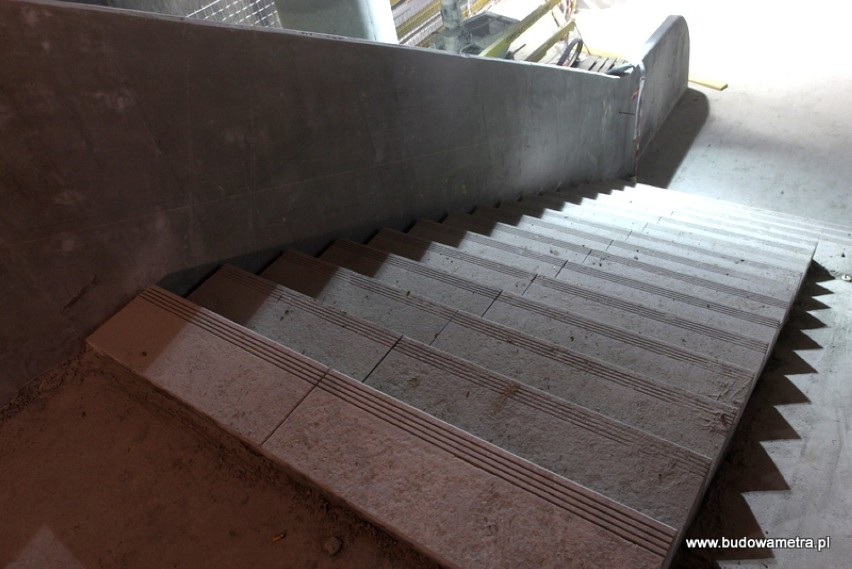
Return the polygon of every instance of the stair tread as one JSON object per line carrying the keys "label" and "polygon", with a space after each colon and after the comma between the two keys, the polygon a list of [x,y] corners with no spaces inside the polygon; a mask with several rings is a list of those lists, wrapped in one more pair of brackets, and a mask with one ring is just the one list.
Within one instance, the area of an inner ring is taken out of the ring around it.
{"label": "stair tread", "polygon": [[[675,544],[676,530],[429,416],[255,334],[171,294],[152,286],[90,337],[89,345],[151,382],[155,388],[187,404],[365,516],[452,567],[486,567],[489,559],[499,558],[510,566],[531,566],[543,561],[553,567],[570,551],[573,558],[604,559],[625,567],[658,567]],[[509,539],[487,539],[497,520]],[[253,409],[252,417],[266,417],[263,423],[246,426],[245,408]],[[544,530],[551,545],[543,554],[538,544]],[[480,544],[472,556],[470,543]],[[400,449],[404,449],[406,460],[400,460]]]}
{"label": "stair tread", "polygon": [[528,198],[523,201],[500,206],[508,211],[531,213],[547,221],[558,222],[567,219],[572,221],[585,220],[623,227],[630,230],[635,234],[682,243],[746,258],[761,259],[768,263],[795,270],[808,258],[807,254],[769,246],[759,246],[748,240],[706,231],[698,231],[686,229],[678,229],[654,223],[650,223],[645,219],[626,218],[627,212],[585,205],[581,207],[568,206],[563,210],[557,210],[558,204],[551,202],[543,204],[536,198]]}
{"label": "stair tread", "polygon": [[583,263],[591,256],[604,256],[618,265],[615,270],[621,274],[632,273],[640,278],[645,273],[672,279],[693,285],[747,297],[786,307],[791,293],[795,292],[797,283],[778,279],[761,278],[703,263],[692,262],[687,259],[675,260],[652,255],[634,248],[628,252],[608,244],[603,247],[593,243],[575,242],[569,241],[570,235],[560,239],[513,228],[497,228],[492,235],[486,235],[458,226],[454,218],[442,224],[429,221],[419,221],[408,233],[428,239],[444,234],[444,243],[457,247],[475,239],[480,243],[501,243],[521,248],[531,252],[548,254],[573,263]]}
{"label": "stair tread", "polygon": [[[588,256],[583,263],[564,262],[555,279],[571,282],[591,278],[601,281],[596,285],[615,290],[627,287],[642,291],[642,295],[651,292],[665,296],[687,296],[694,299],[699,306],[726,306],[731,313],[742,313],[760,321],[779,322],[789,302],[773,298],[773,305],[749,298],[750,294],[733,295],[729,292],[705,288],[697,289],[689,283],[673,279],[663,279],[657,275],[633,272],[628,276],[622,276],[623,270],[612,270],[612,261]],[[537,274],[513,269],[515,262],[527,254],[519,247],[517,253],[508,250],[503,246],[483,249],[482,254],[488,258],[470,260],[476,264],[487,264],[489,269],[494,266],[500,267],[500,272],[496,275],[489,270],[468,270],[457,261],[465,261],[463,253],[450,246],[389,230],[383,230],[371,243],[386,251],[396,253],[443,271],[449,271],[481,283],[492,283],[496,286],[507,285],[502,289],[521,294],[530,286]],[[518,280],[508,278],[502,272],[512,271]],[[553,266],[560,262],[554,257]],[[548,276],[553,271],[547,271],[544,276]],[[622,293],[610,291],[616,295]],[[441,237],[436,233],[435,238]]]}
{"label": "stair tread", "polygon": [[468,214],[448,216],[443,223],[460,229],[477,232],[494,239],[510,241],[550,243],[554,240],[588,247],[625,256],[641,256],[645,262],[658,264],[672,270],[683,270],[695,275],[705,274],[706,278],[733,283],[754,283],[754,287],[772,285],[781,290],[793,290],[796,281],[794,272],[763,266],[754,266],[739,260],[731,260],[717,256],[702,255],[692,251],[680,251],[628,241],[630,234],[622,239],[611,239],[607,237],[543,222],[536,225],[522,219],[519,224],[513,225]]}
{"label": "stair tread", "polygon": [[[689,245],[624,229],[623,234],[608,241],[614,246],[629,249],[639,247],[663,254],[694,259],[722,266],[730,267],[740,271],[748,271],[760,276],[777,275],[786,280],[797,280],[798,270],[785,266],[775,265],[762,260],[765,255],[748,254],[741,251],[739,255],[732,255],[702,246]],[[541,218],[519,212],[511,213],[512,204],[506,204],[501,208],[478,208],[471,218],[480,218],[525,230],[555,237],[559,237],[566,228],[575,231],[598,233],[603,236],[610,234],[603,224],[563,217],[558,220],[547,221]]]}
{"label": "stair tread", "polygon": [[[648,379],[570,350],[568,336],[556,336],[553,343],[544,342],[477,318],[469,314],[457,314],[447,308],[448,313],[440,325],[440,330],[425,340],[445,352],[459,356],[525,384],[555,395],[709,456],[717,451],[723,439],[724,422],[731,419],[732,407],[700,397],[674,385]],[[272,265],[263,275],[288,286],[310,294],[311,284],[317,281],[312,274],[333,275],[342,282],[314,295],[323,302],[329,302],[357,316],[376,323],[387,323],[389,313],[406,313],[406,319],[393,319],[398,331],[409,337],[408,330],[419,331],[419,320],[429,317],[433,310],[421,308],[431,302],[409,295],[397,295],[397,308],[376,297],[385,296],[374,292],[382,283],[367,283],[344,274],[345,269],[330,269],[322,263],[289,251]],[[712,430],[691,427],[691,425],[715,425]],[[667,413],[671,420],[659,421],[660,413]]]}

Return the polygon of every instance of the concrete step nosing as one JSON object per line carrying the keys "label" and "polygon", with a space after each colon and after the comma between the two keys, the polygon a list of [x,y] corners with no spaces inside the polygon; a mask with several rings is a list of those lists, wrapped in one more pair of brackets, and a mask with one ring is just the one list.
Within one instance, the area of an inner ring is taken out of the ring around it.
{"label": "concrete step nosing", "polygon": [[674,529],[639,513],[586,488],[571,482],[505,451],[499,452],[497,448],[469,435],[464,436],[457,430],[433,417],[417,412],[403,403],[381,396],[372,388],[332,372],[324,377],[317,387],[340,398],[377,417],[390,423],[511,484],[641,547],[653,553],[665,556],[676,534]]}
{"label": "concrete step nosing", "polygon": [[395,232],[392,233],[388,230],[384,230],[380,235],[392,241],[405,245],[420,247],[426,247],[427,251],[440,255],[483,267],[498,272],[518,278],[532,278],[534,274],[508,265],[466,253],[452,247],[418,238],[403,233]]}
{"label": "concrete step nosing", "polygon": [[[684,303],[705,308],[724,314],[773,328],[778,328],[781,324],[780,320],[740,309],[734,308],[714,301],[710,301],[668,289],[660,287],[630,278],[599,270],[589,266],[576,263],[566,262],[562,271],[577,272],[612,282],[627,287],[676,300]],[[537,277],[542,280],[548,277]],[[559,279],[549,279],[553,281]]]}
{"label": "concrete step nosing", "polygon": [[609,307],[636,314],[636,315],[691,331],[748,349],[763,353],[768,349],[768,343],[759,340],[682,318],[672,314],[661,311],[615,297],[606,295],[561,281],[540,276],[535,279],[538,284]]}
{"label": "concrete step nosing", "polygon": [[[648,351],[661,356],[693,364],[708,370],[719,372],[719,374],[734,380],[750,380],[754,377],[752,372],[675,346],[652,340],[633,334],[629,331],[586,319],[567,313],[552,309],[545,305],[531,302],[520,297],[505,294],[499,298],[504,301],[517,307],[536,312],[571,325]],[[523,336],[513,330],[506,328],[503,333],[514,343],[524,342]],[[482,324],[460,313],[454,316],[454,320],[469,322],[471,327],[482,327]]]}
{"label": "concrete step nosing", "polygon": [[451,318],[457,310],[435,303],[425,301],[402,290],[379,283],[370,278],[355,272],[340,268],[336,268],[332,264],[310,257],[294,256],[287,256],[287,260],[292,260],[307,268],[320,271],[329,276],[367,291],[447,319]]}
{"label": "concrete step nosing", "polygon": [[686,470],[703,478],[710,466],[709,458],[640,430],[578,405],[487,370],[469,362],[441,352],[403,337],[397,347],[399,352],[507,398],[511,398],[529,407],[623,445],[635,445],[642,453],[657,457],[669,456],[686,466]]}
{"label": "concrete step nosing", "polygon": [[323,305],[301,294],[262,278],[231,266],[227,266],[221,269],[222,276],[264,295],[281,301],[285,301],[290,305],[300,310],[313,315],[333,325],[350,330],[381,345],[389,347],[395,344],[399,336],[380,327],[349,317],[338,310]]}
{"label": "concrete step nosing", "polygon": [[381,251],[372,247],[362,245],[346,240],[337,240],[334,245],[349,252],[357,254],[361,256],[388,263],[443,282],[452,286],[488,297],[495,298],[500,295],[500,290],[485,286],[470,280],[457,277],[437,270],[407,258]]}
{"label": "concrete step nosing", "polygon": [[704,211],[699,213],[693,212],[676,204],[662,205],[655,203],[646,203],[646,199],[614,193],[610,195],[599,196],[593,201],[604,204],[610,204],[628,209],[636,208],[641,212],[653,215],[659,214],[676,224],[694,224],[701,227],[706,227],[737,234],[743,231],[762,231],[767,241],[797,246],[797,243],[804,247],[810,239],[781,235],[774,227],[750,227],[746,224],[728,216],[720,217],[724,214],[715,215],[711,212]]}
{"label": "concrete step nosing", "polygon": [[[768,252],[748,245],[741,240],[733,241],[718,236],[708,237],[685,232],[678,232],[670,227],[652,224],[599,211],[580,208],[564,210],[545,209],[541,211],[533,206],[520,206],[521,201],[514,209],[533,218],[535,222],[549,223],[558,227],[564,223],[583,224],[600,228],[621,227],[635,238],[640,238],[671,246],[712,255],[727,255],[733,260],[733,254],[717,252],[720,247],[732,252],[741,259],[747,257],[751,263],[761,263],[760,259],[765,259]],[[802,257],[789,255],[782,251],[772,251],[773,263],[761,262],[770,267],[796,271],[795,267],[802,264]],[[598,223],[603,216],[608,223]]]}
{"label": "concrete step nosing", "polygon": [[201,310],[195,305],[161,289],[152,286],[140,293],[139,297],[163,310],[167,311],[191,324],[227,341],[253,355],[292,374],[309,383],[315,383],[328,368],[319,363],[282,350],[279,344],[251,333],[246,329],[220,316]]}
{"label": "concrete step nosing", "polygon": [[[571,222],[613,232],[617,231],[625,234],[621,239],[627,239],[632,237],[669,247],[674,247],[706,256],[716,258],[734,264],[739,264],[745,260],[740,256],[733,256],[695,245],[673,241],[652,235],[647,235],[609,225],[601,224],[581,219],[571,219]],[[478,216],[511,226],[510,224],[515,222],[516,215],[501,211],[495,208],[478,208],[475,214],[471,214],[472,217]],[[798,273],[792,269],[748,258],[747,262],[750,267],[775,271],[783,273],[785,278],[796,278]],[[535,226],[554,231],[562,231],[566,226],[549,222],[541,218],[523,213],[521,221]],[[624,241],[614,240],[620,243],[631,244]]]}
{"label": "concrete step nosing", "polygon": [[604,252],[593,251],[592,254],[597,253],[601,260],[614,262],[619,264],[636,268],[656,275],[673,279],[704,288],[744,298],[779,308],[785,309],[789,306],[789,302],[778,298],[746,290],[699,277],[685,274],[628,258],[617,256]]}

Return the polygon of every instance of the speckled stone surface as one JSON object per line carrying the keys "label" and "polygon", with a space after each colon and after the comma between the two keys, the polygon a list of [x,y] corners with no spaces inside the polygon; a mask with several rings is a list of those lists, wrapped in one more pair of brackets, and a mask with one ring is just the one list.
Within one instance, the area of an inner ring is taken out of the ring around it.
{"label": "speckled stone surface", "polygon": [[374,278],[404,291],[430,298],[435,296],[450,305],[461,308],[475,314],[482,314],[500,293],[500,289],[493,286],[480,285],[452,274],[448,274],[401,256],[344,240],[338,240],[321,255],[321,259]]}
{"label": "speckled stone surface", "polygon": [[436,558],[447,567],[460,569],[533,567],[558,569],[592,567],[655,568],[661,566],[673,530],[590,492],[386,397],[367,387],[330,373],[266,443],[264,449],[330,494],[340,497],[358,512]]}

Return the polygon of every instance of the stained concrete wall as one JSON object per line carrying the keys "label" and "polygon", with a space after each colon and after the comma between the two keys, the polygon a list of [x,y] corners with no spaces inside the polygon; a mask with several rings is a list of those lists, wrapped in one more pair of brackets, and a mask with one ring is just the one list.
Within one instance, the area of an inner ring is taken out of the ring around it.
{"label": "stained concrete wall", "polygon": [[417,217],[437,215],[556,186],[623,175],[632,171],[632,95],[638,82],[527,64],[489,60],[287,32],[227,27],[77,5],[7,0],[0,2],[0,216],[0,401],[5,402],[28,380],[68,356],[94,328],[146,285],[178,271],[267,248],[283,248],[293,243],[319,245],[338,235],[361,237],[381,225],[402,227]]}
{"label": "stained concrete wall", "polygon": [[643,63],[645,75],[645,83],[642,93],[639,116],[639,152],[643,151],[682,96],[686,91],[688,83],[690,46],[688,27],[685,19],[680,16],[669,16],[647,41],[637,59]]}

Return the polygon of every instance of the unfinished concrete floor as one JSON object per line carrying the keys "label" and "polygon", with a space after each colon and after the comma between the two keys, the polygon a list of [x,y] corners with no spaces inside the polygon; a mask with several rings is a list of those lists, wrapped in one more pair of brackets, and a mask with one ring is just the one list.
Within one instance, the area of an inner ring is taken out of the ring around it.
{"label": "unfinished concrete floor", "polygon": [[[134,398],[102,373],[76,367],[51,377],[26,407],[0,422],[0,510],[6,523],[0,524],[0,567],[105,567],[429,567],[415,555],[260,464],[234,459],[232,452],[218,448],[204,433],[187,432],[184,425]],[[731,83],[724,93],[696,87],[689,91],[644,158],[640,180],[669,188],[851,225],[849,199],[852,92],[852,71],[842,64],[842,55],[851,52],[845,5],[838,1],[737,3],[731,0],[642,0],[642,22],[660,22],[662,13],[684,13],[690,24],[693,41],[693,71]],[[822,551],[767,549],[682,550],[677,569],[716,567],[834,568],[847,566],[852,552],[852,452],[848,446],[852,400],[850,329],[852,322],[852,285],[835,277],[850,270],[848,254],[817,257],[827,271],[816,270],[755,394],[728,456],[691,531],[695,537],[832,537],[830,549]],[[631,22],[639,42],[649,34],[640,27],[634,0],[620,7],[637,17]]]}

